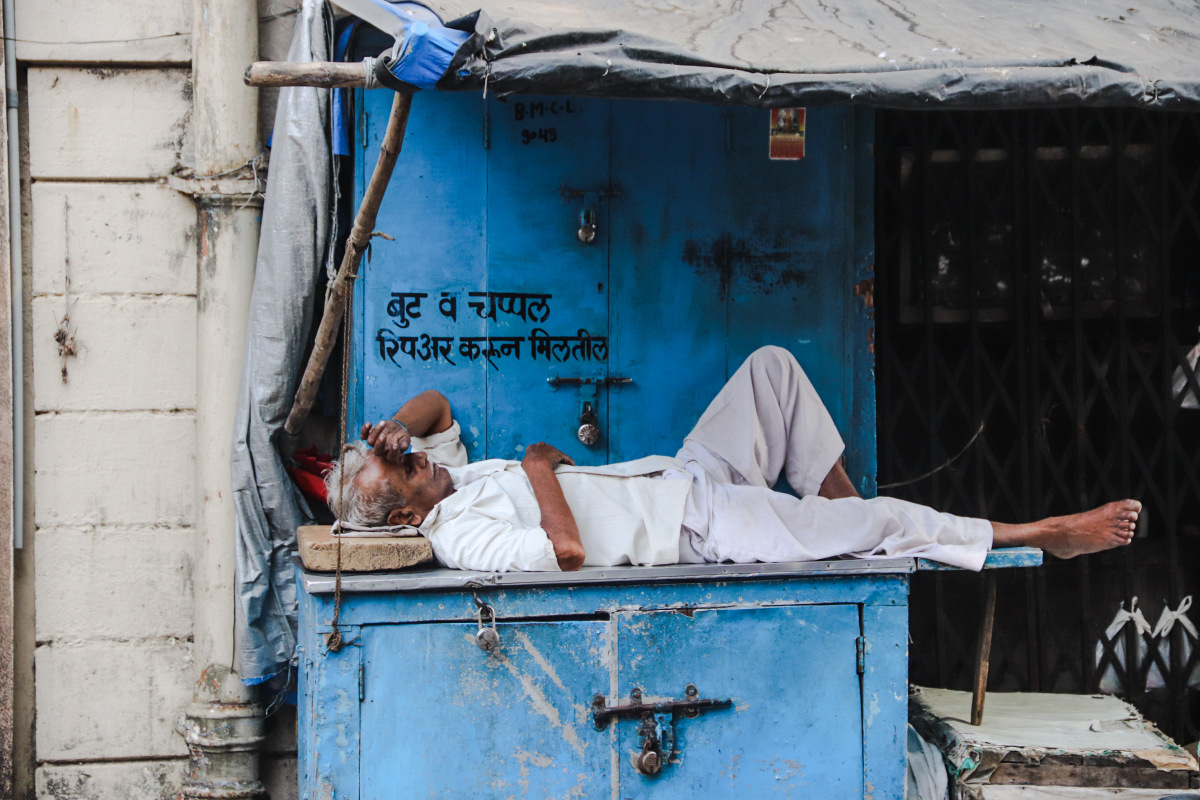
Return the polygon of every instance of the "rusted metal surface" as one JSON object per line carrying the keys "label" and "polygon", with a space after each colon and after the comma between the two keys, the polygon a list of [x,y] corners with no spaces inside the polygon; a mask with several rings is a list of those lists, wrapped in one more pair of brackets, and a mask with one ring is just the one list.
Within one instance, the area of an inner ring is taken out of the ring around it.
{"label": "rusted metal surface", "polygon": [[688,699],[678,700],[663,700],[655,702],[643,702],[642,691],[635,687],[630,694],[631,703],[622,705],[608,705],[608,699],[603,695],[597,695],[593,698],[592,715],[593,723],[598,730],[603,730],[613,719],[630,718],[642,718],[647,714],[676,714],[693,718],[705,711],[732,707],[734,701],[727,699],[698,698],[698,691],[694,685],[690,684],[684,689]]}

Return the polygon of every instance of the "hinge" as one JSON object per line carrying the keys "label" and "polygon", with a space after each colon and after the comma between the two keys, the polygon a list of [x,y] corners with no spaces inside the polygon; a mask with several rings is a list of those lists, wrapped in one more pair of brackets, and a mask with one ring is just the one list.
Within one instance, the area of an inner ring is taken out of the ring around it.
{"label": "hinge", "polygon": [[[362,702],[365,700],[365,662],[360,662],[358,669],[358,693],[359,701]],[[860,657],[860,666],[861,664],[861,655]],[[861,672],[861,665],[860,667],[860,674]]]}
{"label": "hinge", "polygon": [[857,675],[863,675],[865,670],[865,637],[860,636],[856,638],[856,655]]}

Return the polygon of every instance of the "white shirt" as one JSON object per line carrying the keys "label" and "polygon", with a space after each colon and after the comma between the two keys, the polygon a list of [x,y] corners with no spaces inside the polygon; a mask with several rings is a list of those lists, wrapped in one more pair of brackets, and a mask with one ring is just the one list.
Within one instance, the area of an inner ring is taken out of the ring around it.
{"label": "white shirt", "polygon": [[[437,504],[419,528],[430,541],[437,559],[450,568],[486,571],[559,571],[550,539],[540,525],[541,513],[530,483],[518,461],[493,459],[463,466],[466,458],[457,422],[448,431],[419,440],[414,436],[413,447],[427,452],[430,458],[449,470],[456,492]],[[678,470],[682,464],[674,458],[653,456],[639,460],[600,467],[560,466],[554,471],[578,526],[586,556],[584,565],[595,566],[671,564],[678,562],[680,533],[690,480],[658,477],[664,470]]]}

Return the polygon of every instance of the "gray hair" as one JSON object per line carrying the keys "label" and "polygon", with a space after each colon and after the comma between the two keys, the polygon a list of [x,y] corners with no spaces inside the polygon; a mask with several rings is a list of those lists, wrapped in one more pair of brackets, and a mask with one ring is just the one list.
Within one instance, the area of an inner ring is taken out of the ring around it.
{"label": "gray hair", "polygon": [[337,519],[359,527],[377,527],[387,525],[387,516],[392,509],[407,505],[407,499],[386,481],[382,482],[373,495],[366,493],[358,484],[357,478],[366,462],[366,458],[372,449],[364,441],[358,441],[343,446],[341,459],[335,462],[325,481],[327,492],[327,503]]}

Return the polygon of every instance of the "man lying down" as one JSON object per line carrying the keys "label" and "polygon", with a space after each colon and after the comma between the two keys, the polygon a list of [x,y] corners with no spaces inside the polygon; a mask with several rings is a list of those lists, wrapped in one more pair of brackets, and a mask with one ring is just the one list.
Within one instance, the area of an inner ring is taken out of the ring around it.
{"label": "man lying down", "polygon": [[[1016,525],[955,516],[895,498],[861,499],[840,463],[844,445],[826,408],[791,353],[771,346],[753,353],[715,397],[674,458],[658,456],[601,467],[576,467],[568,456],[545,442],[527,446],[521,462],[495,459],[469,464],[446,398],[432,390],[407,401],[392,419],[362,426],[363,441],[348,446],[327,480],[330,507],[340,520],[360,527],[411,525],[430,540],[436,558],[450,568],[486,571],[566,571],[586,566],[645,565],[711,562],[783,562],[819,560],[837,556],[917,556],[979,571],[990,548],[1033,545],[1063,559],[1129,544],[1141,505],[1136,499],[1112,502],[1088,512]],[[782,473],[801,498],[771,490]]]}

